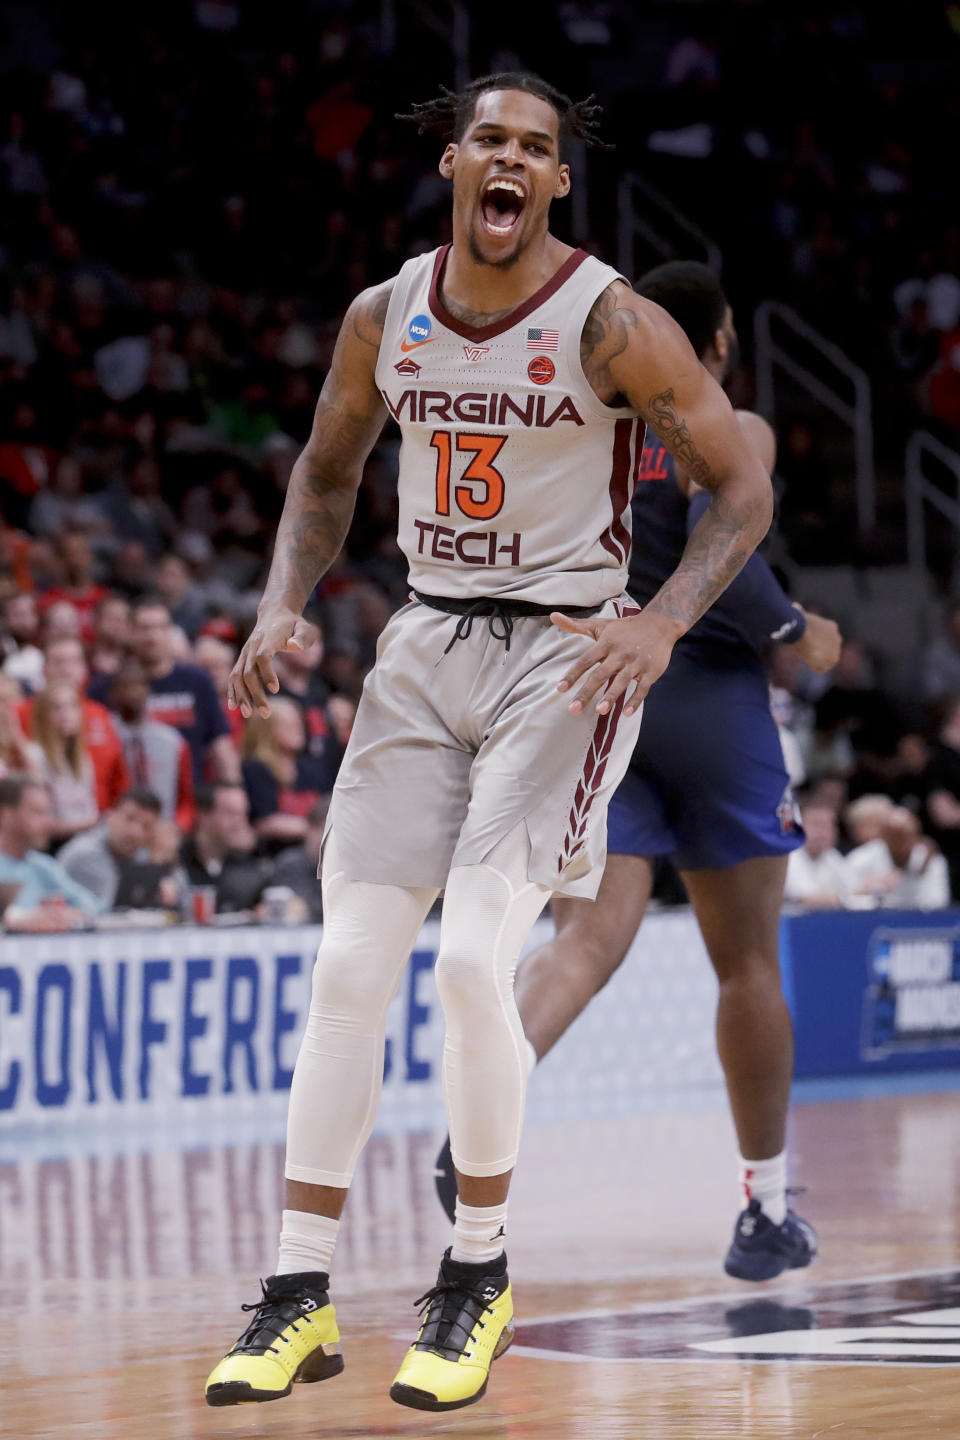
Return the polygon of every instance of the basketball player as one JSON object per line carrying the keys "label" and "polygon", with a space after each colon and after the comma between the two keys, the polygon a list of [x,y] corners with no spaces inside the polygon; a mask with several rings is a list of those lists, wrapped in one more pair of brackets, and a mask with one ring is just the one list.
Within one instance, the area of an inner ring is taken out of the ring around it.
{"label": "basketball player", "polygon": [[[557,896],[552,903],[557,938],[522,962],[516,996],[525,1033],[538,1059],[545,1055],[621,964],[640,926],[652,890],[655,856],[670,854],[677,861],[720,984],[716,1034],[740,1148],[739,1174],[743,1205],[724,1267],[734,1277],[758,1281],[809,1263],[817,1247],[812,1228],[787,1208],[785,1134],[792,1064],[792,1030],[779,979],[778,932],[788,853],[803,843],[769,700],[760,650],[771,638],[794,645],[814,671],[828,670],[839,658],[840,634],[834,622],[793,606],[761,556],[754,554],[731,586],[675,647],[669,668],[646,700],[643,724],[631,765],[608,810],[608,860],[596,903]],[[629,593],[645,606],[674,567],[709,498],[648,430],[634,499]],[[732,313],[714,272],[696,262],[671,262],[650,272],[636,286],[639,294],[657,303],[681,324],[706,369],[722,384],[735,360],[738,346]],[[737,411],[744,437],[770,472],[776,459],[773,431],[760,416]],[[455,1189],[447,1141],[437,1161],[437,1191],[452,1220]]]}
{"label": "basketball player", "polygon": [[[286,1163],[287,1191],[276,1274],[267,1280],[250,1325],[208,1379],[207,1400],[215,1406],[285,1396],[293,1379],[322,1380],[343,1368],[328,1279],[338,1223],[357,1158],[374,1122],[382,1076],[385,1013],[422,922],[441,888],[446,889],[436,975],[446,1023],[444,1079],[458,1192],[453,1242],[423,1302],[421,1328],[389,1393],[401,1404],[428,1410],[457,1409],[483,1395],[491,1362],[513,1339],[513,1308],[503,1247],[508,1187],[518,1148],[528,1064],[512,983],[519,950],[552,891],[591,899],[603,874],[606,805],[633,752],[644,695],[667,666],[673,646],[738,572],[767,529],[772,509],[770,478],[747,443],[720,386],[703,370],[680,327],[601,262],[560,242],[547,230],[550,202],[569,193],[568,137],[592,138],[598,112],[587,101],[575,104],[533,75],[494,75],[418,108],[413,118],[450,136],[439,169],[453,184],[453,244],[408,262],[395,279],[358,296],[347,312],[307,446],[292,474],[259,618],[231,677],[231,703],[266,714],[277,683],[271,657],[312,638],[300,612],[345,538],[363,465],[389,411],[400,425],[399,539],[409,561],[412,599],[385,627],[333,796],[322,854],[324,933],[315,971],[312,1004],[291,1090]],[[645,417],[711,498],[675,569],[641,615],[623,596],[629,540],[629,498]]]}

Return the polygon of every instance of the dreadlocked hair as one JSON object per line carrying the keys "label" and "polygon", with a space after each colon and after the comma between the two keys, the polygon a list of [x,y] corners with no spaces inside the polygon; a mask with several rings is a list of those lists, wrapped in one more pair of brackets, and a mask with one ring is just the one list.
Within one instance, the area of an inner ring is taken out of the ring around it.
{"label": "dreadlocked hair", "polygon": [[409,114],[397,114],[395,118],[417,124],[420,133],[438,133],[446,140],[459,143],[473,118],[478,98],[491,90],[518,90],[535,96],[550,104],[557,114],[560,158],[564,159],[567,143],[572,139],[580,140],[588,147],[610,150],[615,148],[600,139],[598,133],[602,109],[593,94],[576,102],[532,72],[501,72],[474,79],[458,92],[441,85],[440,94],[432,100],[414,103]]}

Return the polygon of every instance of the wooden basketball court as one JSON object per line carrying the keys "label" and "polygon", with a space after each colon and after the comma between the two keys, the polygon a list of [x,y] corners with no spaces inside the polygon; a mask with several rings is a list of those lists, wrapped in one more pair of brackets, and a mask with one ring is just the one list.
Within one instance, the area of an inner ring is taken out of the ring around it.
{"label": "wooden basketball court", "polygon": [[292,1440],[457,1434],[477,1440],[539,1436],[551,1440],[722,1440],[727,1435],[759,1440],[899,1440],[960,1435],[960,1124],[956,1094],[945,1091],[800,1104],[794,1110],[792,1150],[806,1194],[796,1204],[819,1228],[823,1253],[812,1269],[757,1287],[730,1281],[719,1267],[736,1211],[730,1125],[714,1101],[703,1109],[529,1125],[512,1203],[509,1253],[518,1309],[518,1344],[494,1368],[487,1397],[475,1407],[439,1417],[403,1410],[386,1393],[414,1325],[413,1299],[430,1287],[447,1230],[433,1195],[434,1134],[376,1136],[368,1147],[347,1213],[333,1281],[347,1359],[344,1375],[271,1404],[214,1411],[202,1401],[204,1376],[246,1322],[238,1306],[256,1297],[256,1277],[273,1269],[282,1157],[275,1121],[269,1138],[201,1149],[142,1148],[109,1138],[64,1140],[60,1154],[36,1157],[6,1145],[0,1161],[0,1364],[3,1435],[92,1440],[215,1440],[234,1435]]}

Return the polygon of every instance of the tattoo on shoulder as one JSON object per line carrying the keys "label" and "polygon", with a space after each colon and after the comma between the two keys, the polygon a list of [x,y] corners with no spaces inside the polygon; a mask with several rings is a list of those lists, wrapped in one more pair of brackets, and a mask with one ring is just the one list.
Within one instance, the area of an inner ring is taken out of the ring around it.
{"label": "tattoo on shoulder", "polygon": [[644,416],[668,449],[685,467],[688,478],[707,488],[713,488],[714,481],[709,463],[698,450],[685,420],[678,414],[673,389],[668,389],[651,397],[644,408]]}
{"label": "tattoo on shoulder", "polygon": [[375,288],[353,308],[353,330],[358,339],[374,348],[379,349],[382,338],[387,311],[392,293],[392,281]]}
{"label": "tattoo on shoulder", "polygon": [[626,398],[619,391],[610,374],[610,364],[627,348],[631,333],[637,329],[637,318],[632,306],[623,302],[633,293],[622,286],[609,286],[595,302],[585,322],[580,344],[580,357],[585,376],[598,397],[606,404],[626,403]]}

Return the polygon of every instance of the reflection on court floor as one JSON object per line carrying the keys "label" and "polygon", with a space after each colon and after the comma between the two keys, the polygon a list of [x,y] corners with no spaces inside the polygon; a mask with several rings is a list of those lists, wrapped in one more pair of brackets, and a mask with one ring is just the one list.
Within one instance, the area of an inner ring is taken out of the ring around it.
{"label": "reflection on court floor", "polygon": [[239,1306],[256,1296],[256,1277],[273,1269],[283,1166],[276,1117],[245,1121],[240,1138],[180,1146],[168,1135],[140,1137],[77,1131],[61,1144],[8,1138],[0,1165],[0,1337],[5,1433],[84,1440],[190,1440],[241,1433],[286,1440],[451,1433],[477,1440],[649,1437],[653,1440],[808,1440],[817,1433],[874,1440],[921,1440],[960,1432],[960,1140],[955,1093],[905,1093],[796,1106],[790,1145],[806,1193],[798,1204],[820,1230],[822,1253],[814,1267],[759,1287],[736,1284],[720,1268],[736,1210],[731,1126],[716,1105],[529,1124],[514,1189],[508,1246],[518,1308],[518,1345],[496,1365],[483,1404],[448,1420],[403,1416],[385,1394],[414,1325],[413,1299],[429,1285],[449,1232],[433,1194],[434,1133],[376,1134],[362,1158],[335,1262],[334,1293],[344,1334],[346,1373],[324,1385],[298,1387],[288,1401],[212,1415],[202,1401],[203,1377],[244,1323]]}

